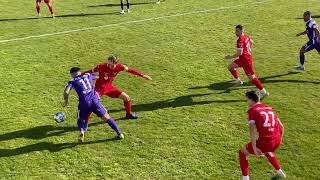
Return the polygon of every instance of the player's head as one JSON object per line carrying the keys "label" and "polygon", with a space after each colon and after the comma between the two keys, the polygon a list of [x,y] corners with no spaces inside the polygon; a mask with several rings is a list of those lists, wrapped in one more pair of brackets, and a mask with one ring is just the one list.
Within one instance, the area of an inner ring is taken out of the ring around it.
{"label": "player's head", "polygon": [[236,36],[240,37],[243,33],[244,31],[244,27],[241,25],[237,25],[235,28],[235,32]]}
{"label": "player's head", "polygon": [[118,60],[117,56],[113,55],[112,55],[108,57],[107,62],[108,65],[112,70],[118,62]]}
{"label": "player's head", "polygon": [[311,18],[311,12],[309,11],[305,11],[303,15],[303,18],[305,22],[309,21]]}
{"label": "player's head", "polygon": [[72,67],[70,70],[70,74],[72,78],[74,78],[81,74],[80,69],[79,67]]}
{"label": "player's head", "polygon": [[253,90],[246,92],[247,102],[250,107],[251,107],[255,104],[260,102],[260,97],[258,92]]}

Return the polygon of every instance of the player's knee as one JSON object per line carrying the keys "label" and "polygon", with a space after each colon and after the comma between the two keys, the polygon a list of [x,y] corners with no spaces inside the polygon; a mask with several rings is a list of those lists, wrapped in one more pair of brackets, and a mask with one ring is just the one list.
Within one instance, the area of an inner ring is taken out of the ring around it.
{"label": "player's knee", "polygon": [[128,101],[130,101],[130,97],[125,93],[123,92],[120,96],[121,99],[127,102]]}
{"label": "player's knee", "polygon": [[249,153],[246,148],[247,147],[243,147],[239,152],[243,153],[246,157],[247,155],[248,157]]}
{"label": "player's knee", "polygon": [[255,75],[248,75],[249,80],[251,81],[255,79],[256,78]]}
{"label": "player's knee", "polygon": [[301,48],[300,51],[300,55],[304,55],[305,51],[305,49]]}

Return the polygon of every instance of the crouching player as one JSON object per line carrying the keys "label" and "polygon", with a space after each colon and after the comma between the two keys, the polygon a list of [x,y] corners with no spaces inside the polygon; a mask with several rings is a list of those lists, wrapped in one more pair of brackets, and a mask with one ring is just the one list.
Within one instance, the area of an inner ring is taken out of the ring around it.
{"label": "crouching player", "polygon": [[78,109],[78,127],[80,131],[79,142],[84,142],[84,133],[86,130],[87,125],[89,116],[92,112],[94,113],[108,124],[117,134],[118,138],[123,139],[124,136],[119,129],[115,121],[110,117],[105,108],[101,103],[99,97],[94,89],[93,80],[97,78],[95,75],[87,73],[88,74],[82,74],[79,67],[74,67],[70,69],[70,73],[72,78],[68,83],[64,91],[64,106],[68,106],[68,101],[70,90],[74,88],[78,96],[78,102],[79,100]]}
{"label": "crouching player", "polygon": [[[273,112],[272,108],[264,104],[260,103],[260,98],[258,92],[254,91],[250,91],[246,93],[247,99],[248,104],[250,108],[248,111],[248,118],[250,129],[250,136],[251,142],[246,145],[239,151],[239,155],[240,165],[242,173],[242,180],[249,180],[248,160],[247,159],[250,153],[258,157],[264,155],[272,165],[275,169],[278,177],[286,177],[284,173],[281,169],[277,159],[274,152],[280,145],[282,141],[283,131],[283,126],[276,114]],[[256,141],[256,135],[258,131],[259,137]]]}

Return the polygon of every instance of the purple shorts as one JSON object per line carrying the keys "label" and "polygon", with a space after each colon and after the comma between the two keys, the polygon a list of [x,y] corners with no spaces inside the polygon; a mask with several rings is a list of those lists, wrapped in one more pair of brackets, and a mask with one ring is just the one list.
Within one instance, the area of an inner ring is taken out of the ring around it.
{"label": "purple shorts", "polygon": [[78,119],[81,120],[85,120],[87,121],[89,117],[92,112],[98,116],[99,117],[100,117],[104,116],[107,112],[106,108],[102,105],[99,99],[94,99],[89,102],[81,103],[79,103],[78,110]]}
{"label": "purple shorts", "polygon": [[313,43],[312,41],[307,42],[304,46],[303,44],[303,50],[304,48],[306,52],[310,51],[314,49],[316,49],[319,53],[320,51],[320,44],[316,42],[317,43]]}

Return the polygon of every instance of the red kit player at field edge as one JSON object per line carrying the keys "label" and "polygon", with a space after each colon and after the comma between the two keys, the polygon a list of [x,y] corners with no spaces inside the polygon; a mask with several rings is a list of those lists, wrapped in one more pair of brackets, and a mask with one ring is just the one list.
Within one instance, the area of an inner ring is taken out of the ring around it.
{"label": "red kit player at field edge", "polygon": [[[274,152],[280,145],[282,141],[283,133],[284,129],[282,124],[280,120],[271,107],[260,103],[259,93],[255,91],[250,91],[246,93],[247,98],[247,102],[250,108],[248,111],[248,120],[250,128],[250,136],[251,142],[247,144],[239,151],[239,155],[240,165],[242,173],[242,180],[249,180],[248,160],[247,159],[250,154],[257,156],[266,156],[268,160],[272,165],[275,169],[277,174],[275,178],[283,177],[287,177],[281,169],[277,159]],[[259,137],[257,141],[256,134],[258,131]]]}
{"label": "red kit player at field edge", "polygon": [[238,58],[230,64],[228,68],[231,73],[235,79],[234,83],[242,85],[243,83],[240,79],[237,70],[237,68],[242,67],[249,79],[260,91],[263,96],[262,98],[263,98],[270,95],[269,94],[263,86],[259,79],[257,79],[254,72],[252,54],[251,50],[253,42],[250,38],[250,37],[245,34],[244,33],[244,27],[241,25],[237,25],[235,29],[235,33],[238,38],[236,46],[237,50],[237,52],[233,55],[227,55],[226,54],[225,59],[229,59]]}
{"label": "red kit player at field edge", "polygon": [[[44,1],[47,5],[53,18],[55,17],[55,16],[54,12],[53,7],[50,0],[44,0]],[[37,15],[40,16],[40,6],[41,0],[36,0],[36,5]]]}
{"label": "red kit player at field edge", "polygon": [[115,88],[112,84],[113,81],[116,77],[121,71],[126,71],[132,74],[142,77],[147,80],[152,80],[152,78],[147,75],[141,73],[137,71],[122,64],[118,63],[118,59],[116,56],[110,55],[112,56],[108,57],[107,62],[103,64],[101,64],[97,66],[93,69],[83,72],[86,73],[94,73],[98,72],[99,73],[99,77],[96,82],[95,87],[95,89],[99,96],[107,95],[108,96],[112,98],[119,98],[123,100],[124,101],[124,105],[126,112],[126,119],[136,119],[139,117],[138,116],[132,113],[131,110],[131,106],[130,97],[124,92],[116,87]]}

